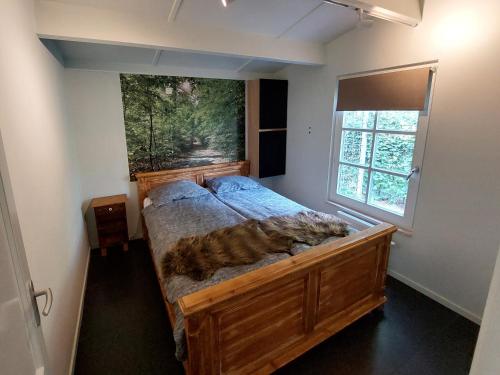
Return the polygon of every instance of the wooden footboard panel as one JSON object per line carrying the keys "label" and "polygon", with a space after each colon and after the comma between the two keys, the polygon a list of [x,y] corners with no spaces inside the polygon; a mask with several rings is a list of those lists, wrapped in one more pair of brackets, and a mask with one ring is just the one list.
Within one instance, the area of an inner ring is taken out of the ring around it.
{"label": "wooden footboard panel", "polygon": [[185,317],[185,326],[189,355],[189,371],[193,374],[269,373],[282,366],[359,318],[385,303],[384,288],[391,237],[396,228],[387,224],[382,224],[325,245],[318,246],[303,253],[184,297],[178,301]]}

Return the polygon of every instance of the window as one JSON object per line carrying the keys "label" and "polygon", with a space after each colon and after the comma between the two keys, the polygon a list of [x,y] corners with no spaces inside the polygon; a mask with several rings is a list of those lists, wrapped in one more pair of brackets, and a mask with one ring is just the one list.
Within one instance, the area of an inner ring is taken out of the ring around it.
{"label": "window", "polygon": [[413,215],[416,202],[428,122],[428,102],[425,110],[345,110],[336,112],[328,199],[332,202],[365,215],[389,222],[409,230],[413,223]]}

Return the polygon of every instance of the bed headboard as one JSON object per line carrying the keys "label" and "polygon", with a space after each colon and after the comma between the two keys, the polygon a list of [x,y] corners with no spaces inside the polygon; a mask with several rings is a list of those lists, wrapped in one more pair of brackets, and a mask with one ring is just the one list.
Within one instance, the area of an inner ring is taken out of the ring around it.
{"label": "bed headboard", "polygon": [[144,200],[151,189],[160,185],[166,184],[173,181],[180,180],[190,180],[202,186],[205,186],[205,180],[211,178],[223,176],[236,175],[248,176],[250,168],[250,161],[242,161],[240,162],[235,162],[216,164],[206,166],[176,169],[153,172],[139,173],[135,175],[137,179],[139,206],[142,210]]}

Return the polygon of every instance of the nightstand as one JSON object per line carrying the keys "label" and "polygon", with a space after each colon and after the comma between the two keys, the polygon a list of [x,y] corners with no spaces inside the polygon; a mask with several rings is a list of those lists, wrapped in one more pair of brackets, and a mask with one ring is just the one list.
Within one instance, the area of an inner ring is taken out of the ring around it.
{"label": "nightstand", "polygon": [[91,206],[94,210],[97,228],[98,238],[102,256],[106,256],[108,247],[115,245],[122,245],[124,251],[128,251],[128,232],[126,212],[126,208],[125,204],[127,200],[127,196],[124,194],[92,199]]}

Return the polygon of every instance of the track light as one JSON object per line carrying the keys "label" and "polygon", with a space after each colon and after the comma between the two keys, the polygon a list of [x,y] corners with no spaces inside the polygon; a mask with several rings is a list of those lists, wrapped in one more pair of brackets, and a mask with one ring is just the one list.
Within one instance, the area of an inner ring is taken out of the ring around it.
{"label": "track light", "polygon": [[360,28],[366,28],[371,27],[374,21],[375,20],[366,17],[366,14],[363,10],[358,8],[357,10],[358,16],[358,22],[356,26]]}
{"label": "track light", "polygon": [[223,6],[226,7],[235,0],[221,0]]}
{"label": "track light", "polygon": [[358,0],[323,0],[324,3],[345,7],[356,10],[362,10],[363,14],[368,16],[402,24],[413,27],[417,26],[419,22],[417,19],[400,14],[378,6],[370,5],[365,2]]}

